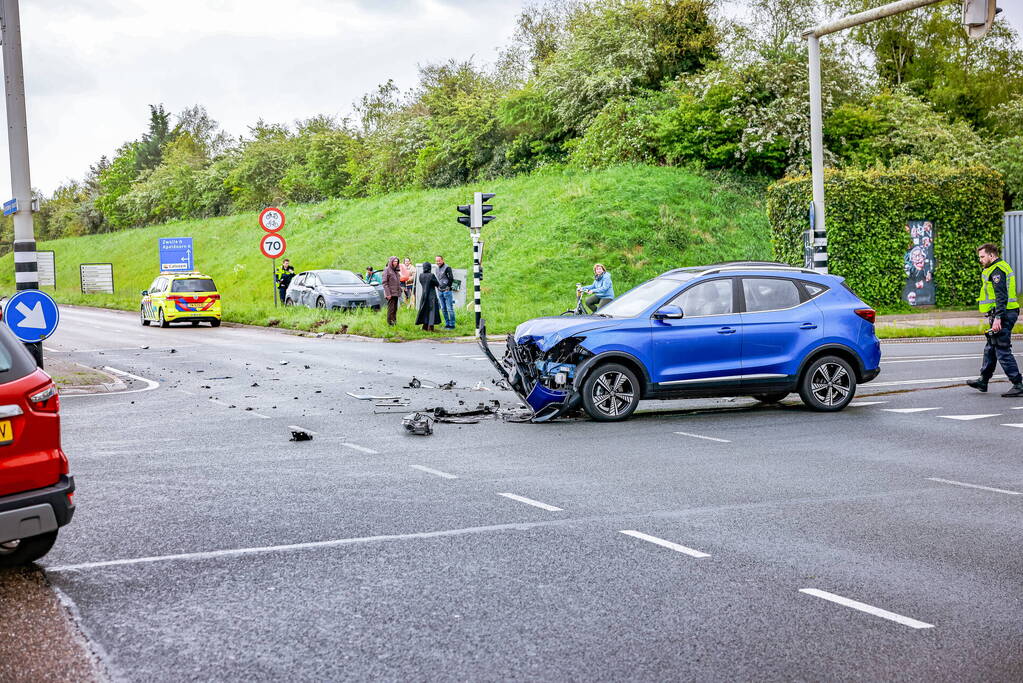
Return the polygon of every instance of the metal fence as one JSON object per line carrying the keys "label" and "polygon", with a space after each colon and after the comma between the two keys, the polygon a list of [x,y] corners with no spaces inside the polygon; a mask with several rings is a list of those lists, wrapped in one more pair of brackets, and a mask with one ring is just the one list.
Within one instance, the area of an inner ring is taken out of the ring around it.
{"label": "metal fence", "polygon": [[[1023,273],[1023,211],[1005,212],[1004,217],[1003,258],[1017,273]],[[1023,279],[1018,274],[1016,278],[1018,294],[1023,290]]]}

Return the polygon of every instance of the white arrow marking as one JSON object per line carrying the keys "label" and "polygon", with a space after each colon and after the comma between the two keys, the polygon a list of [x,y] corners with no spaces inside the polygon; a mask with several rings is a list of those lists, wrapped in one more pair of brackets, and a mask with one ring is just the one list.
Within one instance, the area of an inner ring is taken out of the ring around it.
{"label": "white arrow marking", "polygon": [[44,329],[47,327],[45,316],[42,307],[42,301],[37,301],[31,310],[22,302],[18,302],[16,308],[24,317],[19,326],[27,328]]}

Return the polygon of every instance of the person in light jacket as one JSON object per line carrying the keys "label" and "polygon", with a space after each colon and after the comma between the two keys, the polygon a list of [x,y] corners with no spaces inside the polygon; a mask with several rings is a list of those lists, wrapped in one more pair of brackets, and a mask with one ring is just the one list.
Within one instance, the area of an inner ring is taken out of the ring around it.
{"label": "person in light jacket", "polygon": [[584,293],[589,295],[585,300],[585,304],[592,314],[602,305],[614,299],[614,293],[611,275],[606,270],[603,264],[598,263],[593,266],[594,276],[594,280],[591,285],[583,289]]}

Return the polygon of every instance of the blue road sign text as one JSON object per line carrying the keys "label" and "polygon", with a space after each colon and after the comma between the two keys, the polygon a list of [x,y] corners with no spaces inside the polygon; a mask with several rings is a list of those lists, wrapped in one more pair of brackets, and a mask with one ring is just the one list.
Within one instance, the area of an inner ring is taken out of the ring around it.
{"label": "blue road sign text", "polygon": [[8,200],[3,203],[3,215],[7,216],[12,214],[17,213],[18,209],[17,198],[13,198]]}
{"label": "blue road sign text", "polygon": [[159,238],[159,258],[161,271],[179,271],[184,272],[194,270],[194,257],[193,242],[191,236],[181,238]]}

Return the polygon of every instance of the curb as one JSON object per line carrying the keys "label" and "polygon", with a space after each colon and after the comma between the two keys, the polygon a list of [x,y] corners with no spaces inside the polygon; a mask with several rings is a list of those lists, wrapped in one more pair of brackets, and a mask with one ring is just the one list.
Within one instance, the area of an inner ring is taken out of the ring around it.
{"label": "curb", "polygon": [[[890,338],[879,339],[881,344],[894,343],[924,343],[957,342],[984,341],[984,337],[981,333],[977,335],[964,336],[928,337],[912,337]],[[1023,334],[1013,334],[1010,338],[1014,341],[1023,341]]]}
{"label": "curb", "polygon": [[81,385],[63,388],[58,389],[59,394],[65,396],[116,393],[127,389],[127,384],[110,374],[98,368],[92,368],[75,362],[75,364],[107,377],[112,381],[94,385]]}

